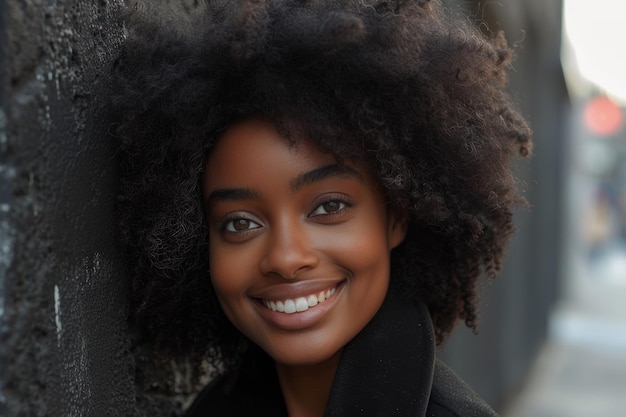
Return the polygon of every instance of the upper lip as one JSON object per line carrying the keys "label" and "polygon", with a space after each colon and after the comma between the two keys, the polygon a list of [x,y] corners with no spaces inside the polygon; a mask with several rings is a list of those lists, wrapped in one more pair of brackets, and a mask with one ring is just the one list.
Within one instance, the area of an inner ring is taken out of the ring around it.
{"label": "upper lip", "polygon": [[251,292],[249,297],[270,300],[275,300],[294,299],[299,297],[303,297],[333,288],[339,285],[345,279],[317,279],[298,281],[287,283],[282,283],[273,285]]}

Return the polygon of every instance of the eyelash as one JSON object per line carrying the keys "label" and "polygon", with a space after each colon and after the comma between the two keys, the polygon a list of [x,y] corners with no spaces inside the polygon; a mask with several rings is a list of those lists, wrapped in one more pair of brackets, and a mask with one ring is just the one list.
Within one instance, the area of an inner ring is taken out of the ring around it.
{"label": "eyelash", "polygon": [[[248,216],[240,213],[234,213],[226,217],[219,225],[219,231],[222,233],[227,233],[233,235],[240,235],[245,234],[262,227],[259,221]],[[228,230],[229,225],[238,220],[245,220],[258,226],[247,229],[243,230]]]}
{"label": "eyelash", "polygon": [[[343,214],[346,210],[354,205],[349,199],[342,195],[330,195],[325,197],[321,200],[315,203],[315,207],[309,215],[310,218],[319,216],[330,217]],[[317,210],[321,208],[322,206],[331,202],[335,202],[340,204],[340,208],[333,212],[314,214]]]}
{"label": "eyelash", "polygon": [[[308,217],[313,218],[319,217],[329,219],[345,213],[348,208],[352,207],[355,204],[346,197],[342,195],[328,195],[315,203],[315,207],[311,212]],[[242,236],[252,232],[262,227],[263,227],[259,221],[243,213],[233,213],[227,216],[219,223],[218,228],[220,232],[234,236]],[[333,202],[339,203],[340,207],[337,211],[316,214],[314,213],[324,205]],[[243,230],[234,230],[234,221],[245,220],[257,226]],[[230,225],[233,230],[228,230]]]}

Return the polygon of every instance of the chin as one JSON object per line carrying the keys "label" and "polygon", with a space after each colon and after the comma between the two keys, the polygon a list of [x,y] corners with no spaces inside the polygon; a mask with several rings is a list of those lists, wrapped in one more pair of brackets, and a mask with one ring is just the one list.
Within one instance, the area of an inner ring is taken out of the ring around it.
{"label": "chin", "polygon": [[331,346],[317,346],[314,344],[309,344],[297,346],[292,345],[288,347],[280,348],[271,347],[262,349],[277,363],[289,366],[311,366],[321,364],[335,357],[341,352],[344,343],[339,346],[335,345]]}

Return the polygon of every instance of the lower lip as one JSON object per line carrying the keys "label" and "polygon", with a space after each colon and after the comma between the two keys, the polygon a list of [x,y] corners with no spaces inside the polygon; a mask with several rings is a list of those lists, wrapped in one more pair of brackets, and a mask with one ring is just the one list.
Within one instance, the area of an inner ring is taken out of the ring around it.
{"label": "lower lip", "polygon": [[254,299],[254,304],[263,318],[272,325],[277,328],[290,331],[301,330],[312,327],[319,323],[332,308],[340,296],[345,285],[345,281],[337,287],[334,295],[328,299],[305,311],[288,314],[283,312],[273,311],[264,306],[260,301]]}

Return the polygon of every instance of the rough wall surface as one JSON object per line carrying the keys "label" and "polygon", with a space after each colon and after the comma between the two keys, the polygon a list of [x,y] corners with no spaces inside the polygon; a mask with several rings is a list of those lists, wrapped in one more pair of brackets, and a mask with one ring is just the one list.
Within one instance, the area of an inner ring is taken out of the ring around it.
{"label": "rough wall surface", "polygon": [[0,416],[129,416],[135,413],[134,366],[127,323],[127,292],[114,242],[113,215],[115,184],[114,146],[107,134],[108,124],[105,109],[108,70],[123,39],[121,18],[122,0],[11,0],[0,2],[0,58],[0,216],[0,385]]}
{"label": "rough wall surface", "polygon": [[123,0],[0,0],[0,417],[149,416],[178,416],[204,381],[197,379],[204,371],[185,362],[156,357],[150,346],[142,342],[128,320],[129,313],[127,281],[115,238],[116,144],[109,132],[111,120],[107,110],[111,66],[124,39],[122,18],[125,6]]}
{"label": "rough wall surface", "polygon": [[[123,22],[124,0],[0,0],[0,417],[147,416],[178,416],[202,384],[202,369],[187,362],[157,357],[129,323],[128,286],[115,238],[116,144],[110,133],[111,119],[107,109],[111,87],[109,73],[124,38]],[[188,4],[183,1],[175,6],[197,7],[195,0]],[[155,5],[170,3],[156,0]]]}

